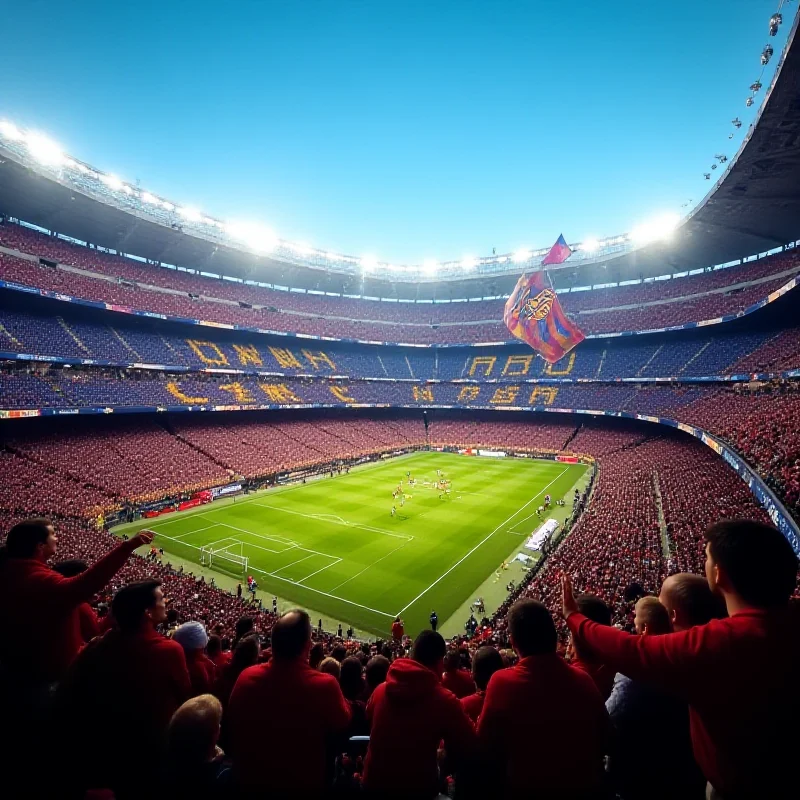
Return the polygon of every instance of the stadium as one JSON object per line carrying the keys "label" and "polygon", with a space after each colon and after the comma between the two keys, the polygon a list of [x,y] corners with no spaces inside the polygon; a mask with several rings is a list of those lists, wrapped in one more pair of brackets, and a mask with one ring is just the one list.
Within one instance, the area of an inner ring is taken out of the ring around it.
{"label": "stadium", "polygon": [[[278,237],[264,226],[233,224],[148,191],[81,159],[13,119],[0,117],[0,522],[6,551],[0,560],[3,704],[18,733],[3,735],[3,756],[28,768],[41,725],[52,726],[58,745],[57,769],[7,797],[162,797],[191,797],[484,794],[554,797],[792,797],[798,793],[790,759],[798,744],[796,572],[800,546],[800,136],[798,15],[784,2],[769,20],[769,84],[747,98],[753,113],[699,204],[626,233],[563,245],[570,254],[553,263],[551,247],[405,264],[319,249]],[[585,339],[552,361],[511,333],[503,314],[521,275],[546,275],[550,293]],[[666,587],[678,577],[705,609],[685,624]],[[571,743],[575,762],[531,733],[540,711],[550,740]],[[190,751],[203,736],[201,719],[216,719],[210,754]],[[160,752],[149,766],[126,758],[135,744]],[[273,667],[259,687],[261,663]],[[636,737],[653,736],[649,752]]]}

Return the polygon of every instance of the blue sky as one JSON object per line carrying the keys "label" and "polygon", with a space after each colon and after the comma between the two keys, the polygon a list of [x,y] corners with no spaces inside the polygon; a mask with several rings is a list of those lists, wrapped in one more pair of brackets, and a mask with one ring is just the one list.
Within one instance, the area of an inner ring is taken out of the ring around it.
{"label": "blue sky", "polygon": [[[167,198],[224,218],[266,222],[282,237],[354,255],[373,254],[382,260],[411,263],[550,245],[562,230],[569,241],[624,232],[650,215],[679,208],[691,197],[696,203],[711,186],[702,179],[717,152],[733,155],[746,127],[730,142],[731,118],[751,119],[743,101],[760,70],[758,59],[777,0],[719,0],[646,3],[618,0],[564,3],[445,0],[394,2],[383,0],[192,1],[114,3],[79,0],[70,3],[27,0],[3,8],[4,41],[0,54],[0,116],[47,133],[75,156]],[[775,47],[777,60],[795,9],[789,5]]]}

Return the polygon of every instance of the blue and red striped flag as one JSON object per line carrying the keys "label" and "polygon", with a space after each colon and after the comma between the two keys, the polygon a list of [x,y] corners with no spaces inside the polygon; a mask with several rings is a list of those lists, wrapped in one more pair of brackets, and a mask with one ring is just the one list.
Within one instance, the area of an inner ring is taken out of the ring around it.
{"label": "blue and red striped flag", "polygon": [[561,264],[571,256],[573,252],[566,242],[562,233],[558,239],[542,262],[542,266]]}
{"label": "blue and red striped flag", "polygon": [[550,364],[557,362],[584,339],[584,335],[576,325],[567,318],[562,309],[555,291],[545,285],[545,277],[542,271],[529,276],[522,275],[507,302],[504,311],[504,321],[510,332],[517,338],[527,343],[534,349]]}

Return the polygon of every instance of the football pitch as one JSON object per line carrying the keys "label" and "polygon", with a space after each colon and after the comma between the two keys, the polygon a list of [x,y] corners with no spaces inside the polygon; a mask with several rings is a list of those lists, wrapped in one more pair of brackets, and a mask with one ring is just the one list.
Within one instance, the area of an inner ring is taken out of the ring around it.
{"label": "football pitch", "polygon": [[[156,520],[143,520],[120,529],[128,532],[148,526],[157,533],[155,544],[169,554],[198,564],[208,560],[207,547],[216,551],[211,568],[243,581],[243,566],[225,558],[227,553],[248,558],[247,572],[255,577],[266,609],[273,594],[380,636],[386,636],[394,616],[401,614],[411,635],[426,627],[431,610],[436,609],[441,624],[464,604],[493,572],[523,544],[525,537],[541,523],[535,512],[546,494],[566,499],[569,512],[572,488],[587,470],[584,465],[531,459],[485,458],[433,452],[422,452],[353,469],[349,474],[286,486]],[[452,483],[447,495],[434,486],[438,469]],[[405,505],[391,496],[402,480]],[[407,472],[416,482],[409,487]]]}

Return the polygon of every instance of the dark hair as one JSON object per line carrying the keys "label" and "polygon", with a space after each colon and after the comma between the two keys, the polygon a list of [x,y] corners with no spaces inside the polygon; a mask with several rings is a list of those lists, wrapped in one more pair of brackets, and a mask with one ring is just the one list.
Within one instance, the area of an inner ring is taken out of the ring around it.
{"label": "dark hair", "polygon": [[66,578],[71,578],[83,573],[88,569],[88,565],[86,561],[79,559],[71,559],[59,562],[53,565],[53,570],[59,574]]}
{"label": "dark hair", "polygon": [[325,657],[323,644],[320,642],[315,642],[312,646],[309,656],[309,664],[313,669],[317,669],[324,658]]}
{"label": "dark hair", "polygon": [[222,650],[222,643],[220,638],[217,634],[213,634],[208,637],[206,649],[207,654],[210,656],[219,654]]}
{"label": "dark hair", "polygon": [[305,611],[298,609],[293,609],[283,614],[273,626],[271,640],[272,654],[275,659],[291,659],[300,656],[311,638],[311,623],[309,615]]}
{"label": "dark hair", "polygon": [[508,629],[514,646],[522,657],[556,652],[557,636],[554,621],[549,611],[541,602],[526,598],[517,601],[512,605],[508,613]]}
{"label": "dark hair", "polygon": [[689,573],[680,573],[669,577],[670,585],[668,592],[674,608],[679,608],[686,623],[690,627],[703,625],[714,619],[724,618],[727,614],[724,604],[718,596],[711,590],[705,577]]}
{"label": "dark hair", "polygon": [[347,656],[347,650],[344,646],[340,644],[333,647],[331,652],[331,656],[341,664]]}
{"label": "dark hair", "polygon": [[626,602],[635,602],[644,597],[647,593],[641,584],[637,582],[633,582],[624,589],[623,597]]}
{"label": "dark hair", "polygon": [[131,583],[119,589],[113,598],[111,608],[114,619],[121,631],[131,631],[139,627],[146,612],[156,604],[155,591],[163,582],[159,579],[149,579]]}
{"label": "dark hair", "polygon": [[254,630],[254,621],[253,617],[247,616],[243,616],[238,619],[235,624],[234,643],[234,648],[239,640],[243,638],[246,635]]}
{"label": "dark hair", "polygon": [[35,517],[24,520],[11,528],[6,538],[5,553],[6,558],[30,558],[35,555],[37,546],[46,542],[53,524],[49,519],[42,517]]}
{"label": "dark hair", "polygon": [[599,624],[607,626],[611,626],[612,622],[612,614],[608,605],[600,598],[595,595],[589,594],[582,594],[577,597],[576,601],[579,612],[591,620]]}
{"label": "dark hair", "polygon": [[446,654],[444,660],[444,669],[448,671],[460,669],[461,663],[461,657],[459,651],[451,648]]}
{"label": "dark hair", "polygon": [[390,665],[389,659],[382,655],[375,655],[368,661],[365,671],[365,676],[368,687],[371,691],[385,681]]}
{"label": "dark hair", "polygon": [[347,700],[356,700],[360,699],[364,689],[363,670],[360,660],[353,655],[344,659],[341,663],[339,682],[342,693]]}
{"label": "dark hair", "polygon": [[504,668],[504,663],[501,654],[493,646],[482,646],[477,651],[473,659],[472,672],[476,685],[479,690],[485,690],[488,684],[490,677],[497,671]]}
{"label": "dark hair", "polygon": [[239,674],[248,667],[255,665],[258,660],[259,652],[259,640],[257,635],[253,633],[245,636],[240,639],[233,651],[230,663],[227,668],[235,675]]}
{"label": "dark hair", "polygon": [[412,658],[419,663],[429,668],[434,668],[444,658],[446,651],[446,646],[444,638],[437,632],[430,630],[424,630],[415,638],[412,650]]}
{"label": "dark hair", "polygon": [[757,608],[767,608],[785,605],[793,592],[797,581],[798,560],[788,540],[773,526],[753,520],[739,519],[735,520],[723,520],[713,525],[705,532],[710,554],[716,564],[723,569],[730,581],[733,589],[745,602]]}

